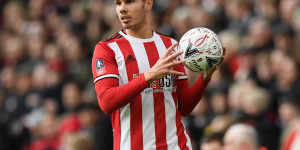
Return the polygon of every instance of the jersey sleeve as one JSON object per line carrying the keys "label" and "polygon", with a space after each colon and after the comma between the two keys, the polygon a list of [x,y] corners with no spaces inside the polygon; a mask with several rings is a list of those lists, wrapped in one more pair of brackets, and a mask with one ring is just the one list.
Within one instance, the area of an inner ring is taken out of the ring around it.
{"label": "jersey sleeve", "polygon": [[181,80],[177,81],[177,94],[179,101],[179,109],[182,114],[183,115],[185,116],[191,113],[192,111],[201,99],[202,96],[206,87],[207,87],[208,81],[204,80],[202,76],[200,76],[195,83],[191,86],[189,85],[187,80]]}
{"label": "jersey sleeve", "polygon": [[98,81],[103,79],[106,78],[115,78],[119,79],[119,75],[118,70],[117,63],[115,59],[115,55],[113,51],[107,46],[102,41],[95,46],[93,57],[92,60],[92,64],[93,80],[94,84]]}
{"label": "jersey sleeve", "polygon": [[101,80],[95,84],[95,88],[97,95],[98,103],[100,107],[104,113],[109,114],[124,106],[129,103],[130,103],[135,100],[134,96],[135,97],[146,88],[148,84],[145,80],[144,74],[142,74],[137,77],[129,82],[129,83],[119,86],[118,84],[118,80],[113,78],[106,78],[102,80]]}

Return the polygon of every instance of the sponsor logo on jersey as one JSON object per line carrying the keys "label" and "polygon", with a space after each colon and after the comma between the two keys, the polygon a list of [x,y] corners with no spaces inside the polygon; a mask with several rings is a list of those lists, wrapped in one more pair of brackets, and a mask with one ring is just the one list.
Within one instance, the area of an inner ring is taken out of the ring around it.
{"label": "sponsor logo on jersey", "polygon": [[[166,76],[160,79],[156,80],[149,84],[145,90],[143,91],[146,93],[152,92],[155,93],[167,91],[170,92],[175,92],[176,90],[176,88],[174,84],[175,76],[176,75],[166,75]],[[138,74],[132,74],[133,78],[135,78],[140,75]]]}
{"label": "sponsor logo on jersey", "polygon": [[132,55],[128,55],[126,59],[126,62],[130,62],[135,61],[135,59]]}

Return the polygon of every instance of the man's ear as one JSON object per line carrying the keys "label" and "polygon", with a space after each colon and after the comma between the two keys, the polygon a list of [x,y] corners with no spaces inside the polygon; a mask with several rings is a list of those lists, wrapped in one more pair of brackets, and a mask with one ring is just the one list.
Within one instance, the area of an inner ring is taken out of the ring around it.
{"label": "man's ear", "polygon": [[153,6],[153,0],[145,0],[145,9],[149,11],[151,11]]}

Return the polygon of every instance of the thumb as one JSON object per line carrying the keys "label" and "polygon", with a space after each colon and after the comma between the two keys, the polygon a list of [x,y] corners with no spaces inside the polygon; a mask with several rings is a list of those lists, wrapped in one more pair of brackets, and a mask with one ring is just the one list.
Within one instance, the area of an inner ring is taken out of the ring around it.
{"label": "thumb", "polygon": [[214,66],[214,67],[210,69],[210,70],[205,73],[205,79],[206,81],[210,81],[211,78],[213,74],[217,68],[217,66]]}

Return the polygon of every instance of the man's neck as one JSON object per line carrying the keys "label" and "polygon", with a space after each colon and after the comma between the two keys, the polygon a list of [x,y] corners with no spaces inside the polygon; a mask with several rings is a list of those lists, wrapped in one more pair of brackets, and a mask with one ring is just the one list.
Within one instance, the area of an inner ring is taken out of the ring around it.
{"label": "man's neck", "polygon": [[139,31],[128,29],[126,29],[126,33],[129,35],[133,36],[137,38],[145,39],[150,38],[153,36],[153,31],[152,30],[146,31]]}
{"label": "man's neck", "polygon": [[129,35],[133,36],[137,38],[145,39],[150,38],[153,36],[153,29],[151,24],[145,24],[139,28],[131,29],[125,29],[126,33]]}

